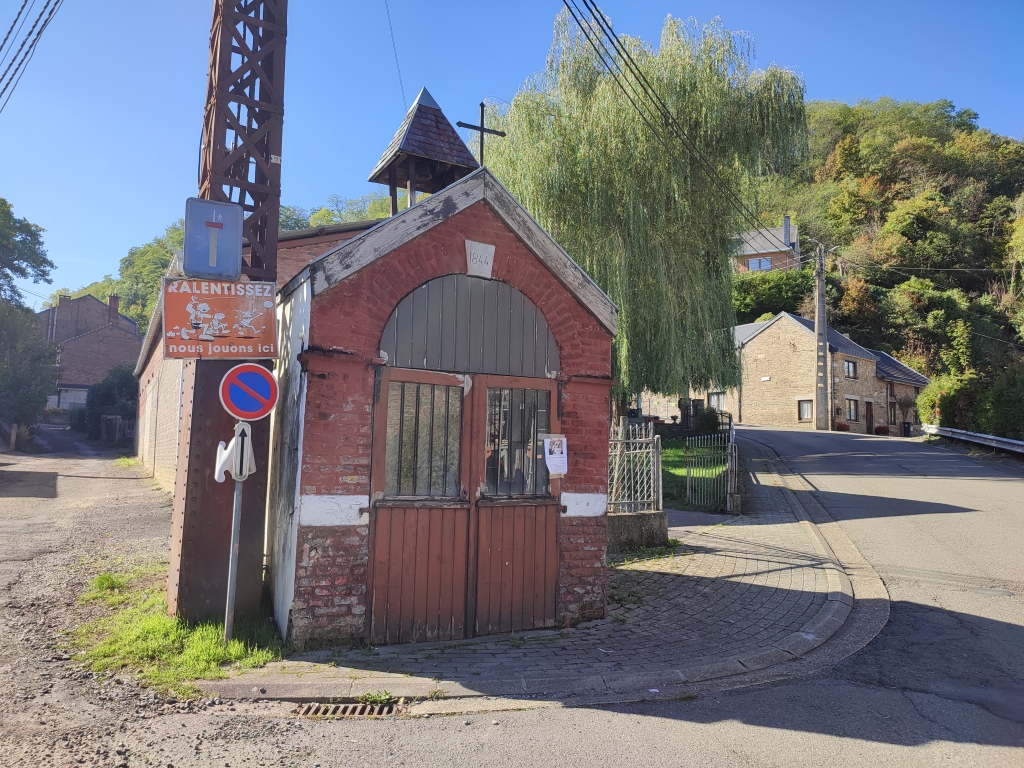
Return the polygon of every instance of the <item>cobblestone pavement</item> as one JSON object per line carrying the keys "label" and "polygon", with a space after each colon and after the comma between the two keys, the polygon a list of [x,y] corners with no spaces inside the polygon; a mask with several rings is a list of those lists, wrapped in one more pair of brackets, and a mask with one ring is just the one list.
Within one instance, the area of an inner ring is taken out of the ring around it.
{"label": "cobblestone pavement", "polygon": [[765,456],[752,445],[745,457],[747,492],[743,517],[715,516],[722,523],[684,532],[681,546],[662,556],[626,559],[612,569],[613,584],[608,618],[563,631],[535,631],[513,636],[475,638],[459,642],[410,644],[359,650],[337,649],[304,654],[230,680],[203,685],[208,691],[233,696],[283,698],[349,696],[385,689],[394,695],[423,696],[427,687],[450,696],[493,695],[502,696],[568,695],[676,686],[750,671],[790,661],[824,641],[842,622],[853,599],[836,588],[838,568],[816,540],[813,526],[802,521],[792,494],[784,489]]}

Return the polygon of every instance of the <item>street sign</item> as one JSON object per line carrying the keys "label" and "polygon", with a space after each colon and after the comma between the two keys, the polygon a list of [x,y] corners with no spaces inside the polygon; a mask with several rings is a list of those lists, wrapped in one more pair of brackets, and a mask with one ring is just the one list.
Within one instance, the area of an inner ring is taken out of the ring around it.
{"label": "street sign", "polygon": [[166,277],[163,281],[163,324],[165,357],[177,359],[272,359],[277,357],[277,335],[275,302],[276,284],[271,282],[246,282],[204,281]]}
{"label": "street sign", "polygon": [[278,400],[278,385],[275,377],[270,371],[259,365],[251,363],[245,363],[232,367],[223,377],[219,390],[220,399],[223,406],[230,415],[242,421],[253,421],[261,419],[270,414]]}
{"label": "street sign", "polygon": [[215,466],[215,480],[220,483],[225,481],[225,473],[229,473],[236,482],[244,481],[248,476],[256,471],[256,466],[251,437],[251,425],[245,422],[237,422],[234,437],[227,445],[222,441],[218,444]]}
{"label": "street sign", "polygon": [[182,270],[190,277],[236,281],[240,279],[242,262],[242,227],[244,214],[241,206],[232,203],[220,202],[190,197],[186,202]]}

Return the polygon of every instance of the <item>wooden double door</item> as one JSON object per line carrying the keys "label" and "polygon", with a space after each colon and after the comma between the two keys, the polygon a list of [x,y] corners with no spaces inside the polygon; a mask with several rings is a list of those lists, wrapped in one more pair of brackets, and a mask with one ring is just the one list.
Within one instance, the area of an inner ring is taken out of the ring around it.
{"label": "wooden double door", "polygon": [[549,478],[542,453],[543,434],[557,432],[556,386],[549,380],[480,375],[464,376],[391,368],[385,369],[375,409],[368,595],[370,640],[375,644],[440,640],[553,626],[556,620],[558,480]]}

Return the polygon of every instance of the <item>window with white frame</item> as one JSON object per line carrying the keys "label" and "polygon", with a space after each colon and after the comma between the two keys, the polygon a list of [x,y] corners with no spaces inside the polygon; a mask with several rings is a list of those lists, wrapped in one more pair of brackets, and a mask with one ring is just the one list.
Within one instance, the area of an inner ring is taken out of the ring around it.
{"label": "window with white frame", "polygon": [[811,421],[813,417],[813,409],[812,400],[798,400],[798,421]]}
{"label": "window with white frame", "polygon": [[848,398],[846,401],[846,416],[848,422],[855,422],[859,421],[859,401],[857,400]]}
{"label": "window with white frame", "polygon": [[770,271],[772,268],[772,261],[770,257],[761,257],[759,258],[752,258],[748,259],[748,271]]}
{"label": "window with white frame", "polygon": [[720,411],[724,411],[725,407],[725,392],[715,392],[713,393],[708,393],[708,407]]}

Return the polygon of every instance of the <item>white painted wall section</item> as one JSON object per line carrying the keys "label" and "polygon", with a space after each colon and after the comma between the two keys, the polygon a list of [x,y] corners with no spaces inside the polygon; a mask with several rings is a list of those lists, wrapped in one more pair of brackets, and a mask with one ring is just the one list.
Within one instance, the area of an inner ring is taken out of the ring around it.
{"label": "white painted wall section", "polygon": [[360,511],[369,507],[369,495],[324,495],[304,494],[300,497],[299,512],[299,524],[303,526],[344,526],[365,525],[369,523],[369,512],[360,513]]}
{"label": "white painted wall section", "polygon": [[573,517],[594,517],[604,515],[607,510],[607,494],[591,494],[564,492],[561,495],[561,504],[566,507],[566,516]]}

